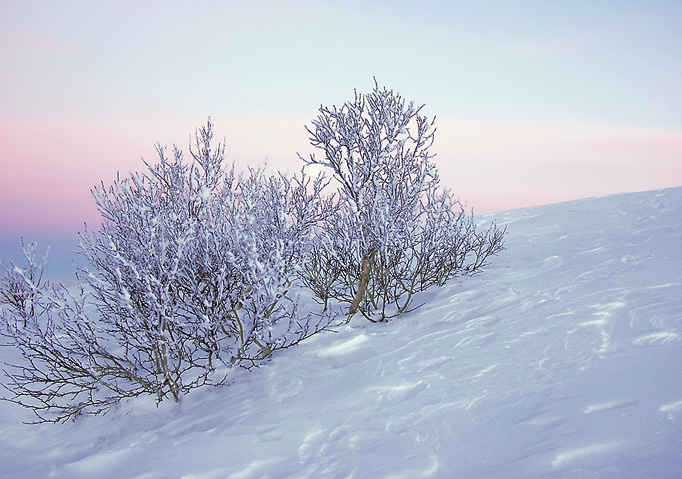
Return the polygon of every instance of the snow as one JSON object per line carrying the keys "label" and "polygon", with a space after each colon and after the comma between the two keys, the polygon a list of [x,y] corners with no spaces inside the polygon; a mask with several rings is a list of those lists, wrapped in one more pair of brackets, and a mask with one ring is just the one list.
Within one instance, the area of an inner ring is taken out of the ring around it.
{"label": "snow", "polygon": [[[277,354],[273,361],[255,370],[236,370],[228,387],[195,390],[178,404],[165,402],[157,408],[152,397],[129,400],[109,414],[58,425],[26,425],[21,422],[33,419],[29,412],[11,403],[0,402],[0,478],[134,478],[138,479],[337,478],[682,478],[682,198],[682,187],[658,191],[626,194],[506,212],[481,219],[508,226],[506,248],[481,275],[455,280],[418,298],[425,306],[387,324],[372,324],[358,317],[332,332],[324,332]],[[13,352],[0,350],[7,359]]]}
{"label": "snow", "polygon": [[207,202],[210,197],[212,192],[211,189],[205,186],[204,186],[199,194],[199,197],[205,202],[206,200]]}

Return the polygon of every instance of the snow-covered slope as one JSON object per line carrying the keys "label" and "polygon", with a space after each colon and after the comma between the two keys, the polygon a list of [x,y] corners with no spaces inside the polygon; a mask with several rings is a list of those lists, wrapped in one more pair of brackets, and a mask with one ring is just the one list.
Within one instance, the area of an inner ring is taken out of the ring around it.
{"label": "snow-covered slope", "polygon": [[238,371],[229,387],[195,391],[178,404],[164,403],[157,409],[149,398],[127,402],[108,415],[60,425],[23,426],[32,416],[14,404],[0,403],[0,478],[216,478],[577,478],[682,478],[682,187],[658,191],[619,195],[494,214],[499,224],[508,224],[507,247],[481,275],[457,280],[429,294],[422,309],[386,324],[371,324],[358,318],[335,333],[324,333],[278,355],[272,362],[252,372]]}

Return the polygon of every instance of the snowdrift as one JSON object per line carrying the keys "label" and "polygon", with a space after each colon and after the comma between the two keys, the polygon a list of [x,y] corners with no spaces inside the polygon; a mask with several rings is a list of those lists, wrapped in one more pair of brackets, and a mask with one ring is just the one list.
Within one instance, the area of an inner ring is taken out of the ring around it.
{"label": "snowdrift", "polygon": [[682,187],[657,191],[618,195],[505,212],[487,217],[509,227],[505,249],[480,276],[457,279],[419,299],[425,306],[388,324],[371,324],[359,318],[333,332],[322,333],[289,350],[281,351],[271,362],[253,371],[236,371],[229,386],[195,391],[178,404],[164,403],[157,408],[150,397],[128,401],[109,414],[59,425],[26,425],[21,422],[33,419],[29,412],[9,403],[0,403],[0,478],[196,478],[532,478],[682,478]]}

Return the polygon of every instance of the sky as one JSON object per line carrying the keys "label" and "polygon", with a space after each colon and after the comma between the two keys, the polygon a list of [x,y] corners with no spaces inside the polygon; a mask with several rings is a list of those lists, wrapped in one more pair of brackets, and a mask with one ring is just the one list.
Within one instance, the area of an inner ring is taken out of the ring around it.
{"label": "sky", "polygon": [[241,169],[267,161],[270,171],[298,171],[302,164],[296,155],[313,153],[305,127],[314,119],[320,106],[340,105],[352,99],[354,90],[369,92],[376,81],[421,106],[428,117],[436,116],[436,141],[432,148],[443,184],[479,214],[593,196],[682,185],[682,3],[678,1],[581,0],[568,2],[504,0],[500,1],[359,0],[331,1],[64,1],[0,0],[0,239],[68,235],[85,227],[97,229],[100,219],[89,189],[103,181],[108,186],[121,174],[145,170],[141,159],[155,161],[154,143],[186,149],[191,134],[211,117],[217,136],[227,142],[226,160]]}

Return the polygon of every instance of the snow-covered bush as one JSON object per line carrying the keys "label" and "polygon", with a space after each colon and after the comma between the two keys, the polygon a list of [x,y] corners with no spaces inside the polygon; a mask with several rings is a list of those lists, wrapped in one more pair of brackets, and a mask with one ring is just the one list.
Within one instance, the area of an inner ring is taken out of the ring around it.
{"label": "snow-covered bush", "polygon": [[429,151],[434,139],[434,120],[420,115],[421,108],[408,103],[398,94],[375,83],[374,91],[368,94],[355,94],[355,98],[341,107],[321,107],[319,115],[308,128],[313,146],[323,150],[323,157],[300,158],[305,162],[330,168],[338,185],[337,208],[326,218],[318,230],[311,259],[306,265],[302,280],[326,303],[331,298],[349,304],[349,316],[359,311],[371,321],[381,321],[409,310],[415,294],[435,285],[441,285],[454,276],[479,271],[489,257],[502,250],[504,231],[493,225],[483,232],[477,232],[473,218],[448,190],[439,187],[439,176]]}
{"label": "snow-covered bush", "polygon": [[29,300],[18,299],[3,315],[3,336],[21,350],[24,362],[6,371],[13,401],[33,409],[41,420],[58,420],[105,411],[123,398],[147,393],[155,395],[158,401],[171,397],[175,399],[195,387],[223,382],[228,367],[234,365],[251,366],[270,356],[274,350],[288,347],[329,325],[330,316],[302,312],[291,290],[297,278],[298,266],[309,247],[311,229],[323,213],[322,178],[266,176],[262,169],[251,169],[242,177],[222,170],[224,145],[213,148],[211,121],[197,133],[190,164],[185,163],[182,152],[175,147],[171,160],[163,148],[157,147],[160,161],[145,172],[118,179],[108,190],[103,183],[92,191],[104,221],[99,232],[85,231],[80,235],[80,249],[89,266],[78,269],[79,287],[75,293],[59,285],[41,288],[34,284],[36,264],[28,251],[28,268],[8,268],[3,282],[29,294]]}
{"label": "snow-covered bush", "polygon": [[44,267],[47,261],[48,250],[42,260],[42,265],[36,261],[37,243],[31,243],[26,245],[22,238],[22,247],[28,268],[22,269],[10,261],[9,265],[0,265],[0,270],[2,274],[0,278],[0,305],[6,305],[20,318],[25,326],[36,313],[36,298],[41,286]]}

